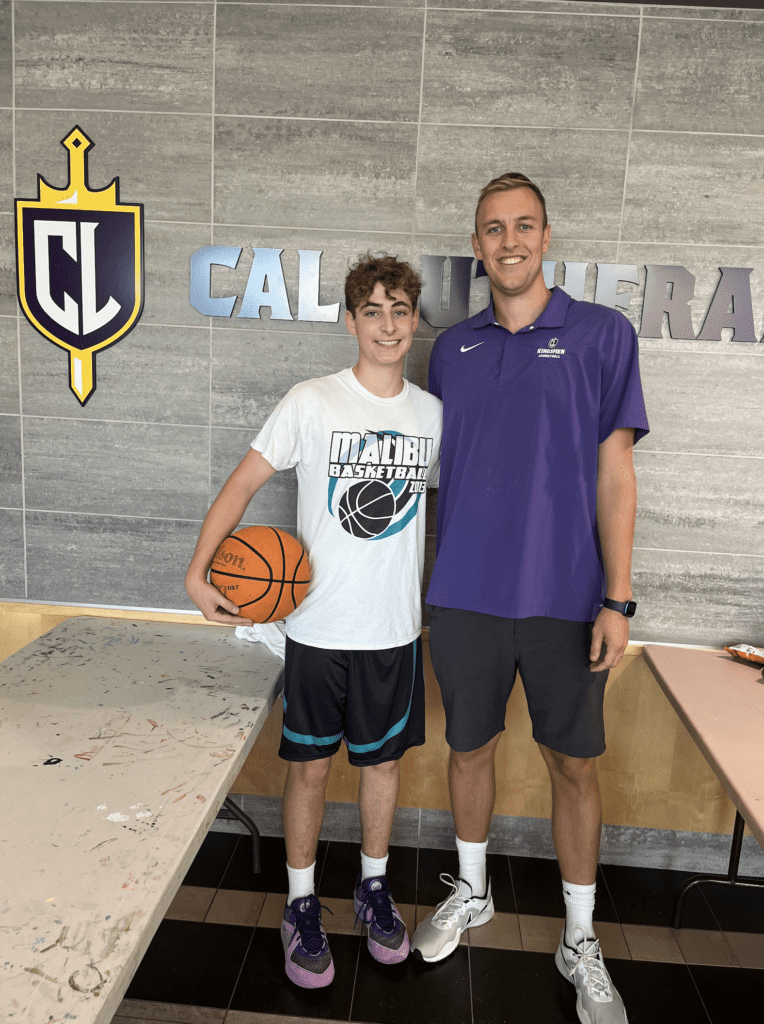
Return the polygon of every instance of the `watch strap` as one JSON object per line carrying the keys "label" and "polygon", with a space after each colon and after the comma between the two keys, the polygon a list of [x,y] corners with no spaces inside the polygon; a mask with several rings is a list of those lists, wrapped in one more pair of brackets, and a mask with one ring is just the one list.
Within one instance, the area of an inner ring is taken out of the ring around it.
{"label": "watch strap", "polygon": [[603,601],[603,607],[616,611],[628,618],[632,618],[636,610],[636,602],[632,600],[624,602],[619,602],[606,597]]}

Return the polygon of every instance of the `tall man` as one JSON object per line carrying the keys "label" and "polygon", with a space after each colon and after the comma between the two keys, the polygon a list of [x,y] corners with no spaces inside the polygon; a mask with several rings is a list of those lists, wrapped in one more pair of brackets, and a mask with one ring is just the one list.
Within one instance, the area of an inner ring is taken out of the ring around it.
{"label": "tall man", "polygon": [[282,805],[289,890],[281,928],[287,977],[303,988],[325,987],[334,979],[334,967],[314,890],[316,850],[324,812],[324,796],[333,756],[344,739],[351,764],[360,766],[361,869],[353,890],[356,913],[367,926],[367,945],[372,956],[384,965],[403,961],[410,951],[406,929],[392,899],[386,877],[388,846],[399,789],[399,759],[408,748],[424,743],[424,696],[420,635],[425,529],[424,488],[438,477],[442,403],[403,378],[403,368],[418,322],[419,277],[408,264],[393,256],[367,256],[350,271],[345,281],[346,327],[358,342],[358,359],[353,368],[295,385],[276,407],[208,511],[186,578],[187,592],[208,619],[235,624],[244,622],[237,607],[207,582],[207,572],[218,545],[237,526],[254,494],[276,471],[296,466],[298,479],[297,531],[309,551],[313,576],[307,597],[287,619],[283,736],[278,754],[290,763]]}
{"label": "tall man", "polygon": [[448,898],[417,928],[411,948],[421,959],[437,962],[455,949],[463,929],[487,922],[494,911],[486,873],[486,845],[495,796],[494,753],[503,726],[506,705],[518,668],[525,688],[536,741],[550,773],[553,799],[552,830],[563,882],[567,921],[556,956],[557,967],[576,986],[578,1018],[587,1024],[624,1024],[625,1012],[603,962],[592,924],[601,817],[595,758],[605,750],[602,704],[608,671],[618,663],[628,642],[628,619],[633,613],[630,568],[636,501],[632,446],[648,429],[639,376],[636,334],[626,318],[611,309],[571,299],[562,289],[547,289],[541,267],[551,238],[542,192],[523,175],[510,173],[493,180],[479,194],[472,245],[491,282],[491,301],[484,311],[443,333],[435,342],[430,365],[430,390],[445,403],[437,533],[438,553],[427,599],[431,609],[430,646],[446,712],[450,789],[459,856],[459,878]]}

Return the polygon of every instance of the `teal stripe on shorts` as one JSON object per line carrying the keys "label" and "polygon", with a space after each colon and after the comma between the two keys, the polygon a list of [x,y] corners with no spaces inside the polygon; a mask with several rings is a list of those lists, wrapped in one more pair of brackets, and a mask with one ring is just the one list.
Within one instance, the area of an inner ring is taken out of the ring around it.
{"label": "teal stripe on shorts", "polygon": [[409,704],[406,712],[402,719],[392,727],[388,731],[381,740],[375,742],[364,744],[357,744],[351,743],[348,739],[347,746],[349,751],[356,754],[372,752],[381,748],[388,740],[402,732],[408,721],[410,714],[413,697],[416,674],[416,666],[417,640],[413,640],[413,663],[412,686]]}
{"label": "teal stripe on shorts", "polygon": [[[329,745],[339,741],[342,737],[342,733],[327,737],[318,737],[294,732],[284,725],[283,730],[284,736],[292,742],[317,745]],[[286,697],[284,695],[284,711],[286,714],[287,704]]]}

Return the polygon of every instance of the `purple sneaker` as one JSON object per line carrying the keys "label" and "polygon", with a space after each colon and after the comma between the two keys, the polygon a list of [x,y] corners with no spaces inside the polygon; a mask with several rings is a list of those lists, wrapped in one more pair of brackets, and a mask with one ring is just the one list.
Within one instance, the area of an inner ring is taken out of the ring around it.
{"label": "purple sneaker", "polygon": [[321,906],[317,897],[312,894],[306,897],[298,898],[285,906],[281,927],[281,936],[284,949],[286,975],[297,985],[304,988],[318,988],[327,986],[333,981],[335,972],[332,957],[321,921]]}
{"label": "purple sneaker", "polygon": [[409,952],[409,941],[405,925],[392,899],[385,875],[362,880],[359,873],[354,895],[354,905],[356,913],[356,919],[360,918],[367,926],[367,943],[370,954],[378,961],[387,964],[397,963],[405,960]]}

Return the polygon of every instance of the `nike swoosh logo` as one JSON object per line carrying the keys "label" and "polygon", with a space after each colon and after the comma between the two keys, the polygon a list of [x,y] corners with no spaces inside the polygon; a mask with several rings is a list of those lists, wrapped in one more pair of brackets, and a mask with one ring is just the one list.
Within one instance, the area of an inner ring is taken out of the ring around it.
{"label": "nike swoosh logo", "polygon": [[460,350],[463,354],[483,344],[483,342],[481,342],[474,345],[468,347],[462,346]]}

